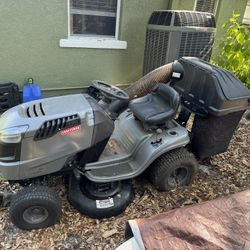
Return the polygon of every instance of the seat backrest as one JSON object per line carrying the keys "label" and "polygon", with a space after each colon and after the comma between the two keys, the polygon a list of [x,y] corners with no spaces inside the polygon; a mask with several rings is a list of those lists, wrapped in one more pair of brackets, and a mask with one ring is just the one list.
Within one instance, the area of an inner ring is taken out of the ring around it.
{"label": "seat backrest", "polygon": [[158,83],[160,84],[157,84],[153,91],[158,94],[161,98],[168,102],[169,106],[176,111],[180,103],[180,97],[177,91],[168,85],[162,83]]}

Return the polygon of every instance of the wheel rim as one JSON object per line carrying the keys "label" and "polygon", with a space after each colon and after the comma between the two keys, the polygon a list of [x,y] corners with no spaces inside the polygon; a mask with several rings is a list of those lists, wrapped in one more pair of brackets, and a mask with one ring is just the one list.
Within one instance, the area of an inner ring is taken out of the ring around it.
{"label": "wheel rim", "polygon": [[27,223],[34,224],[38,224],[44,222],[48,217],[48,210],[46,208],[39,206],[33,206],[26,209],[23,214],[23,218]]}
{"label": "wheel rim", "polygon": [[188,174],[188,171],[186,167],[180,167],[171,172],[168,178],[168,181],[169,185],[174,186],[176,186],[183,183],[186,178]]}

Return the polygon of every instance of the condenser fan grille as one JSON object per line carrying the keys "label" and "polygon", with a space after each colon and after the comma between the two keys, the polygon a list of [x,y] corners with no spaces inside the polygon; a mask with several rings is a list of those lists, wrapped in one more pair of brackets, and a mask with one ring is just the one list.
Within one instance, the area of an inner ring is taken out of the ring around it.
{"label": "condenser fan grille", "polygon": [[214,13],[216,5],[216,0],[206,0],[208,1],[200,0],[196,0],[196,4],[195,9],[197,11],[204,11],[212,13]]}
{"label": "condenser fan grille", "polygon": [[177,12],[175,15],[174,27],[175,26],[182,26],[180,27],[187,26],[206,27],[216,27],[215,20],[211,14],[195,12]]}
{"label": "condenser fan grille", "polygon": [[154,11],[149,20],[146,34],[143,74],[144,75],[157,68],[165,64],[170,63],[184,56],[188,56],[197,57],[209,61],[211,56],[214,39],[216,25],[214,15],[211,13],[191,11],[178,11],[169,10],[165,11]]}
{"label": "condenser fan grille", "polygon": [[146,35],[146,45],[144,57],[144,74],[164,64],[165,64],[168,45],[169,36],[169,32],[156,30],[152,30],[148,29]]}
{"label": "condenser fan grille", "polygon": [[169,26],[171,22],[172,14],[171,12],[165,12],[155,11],[151,16],[149,22],[149,24],[158,25],[165,25]]}
{"label": "condenser fan grille", "polygon": [[212,51],[212,47],[214,40],[214,33],[200,32],[183,32],[181,36],[181,40],[178,58],[180,58],[184,56],[189,56],[198,57],[204,60],[209,61]]}

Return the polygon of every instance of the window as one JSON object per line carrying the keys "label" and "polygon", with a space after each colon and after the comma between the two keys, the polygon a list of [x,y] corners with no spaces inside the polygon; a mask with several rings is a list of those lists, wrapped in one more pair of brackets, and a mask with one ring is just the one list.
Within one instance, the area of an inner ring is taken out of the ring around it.
{"label": "window", "polygon": [[196,0],[195,2],[194,9],[195,11],[206,12],[212,13],[215,14],[216,12],[217,7],[219,0]]}
{"label": "window", "polygon": [[70,29],[71,35],[85,35],[102,36],[106,36],[115,37],[116,35],[117,16],[117,0],[70,0]]}
{"label": "window", "polygon": [[60,39],[60,47],[72,47],[95,48],[126,49],[127,45],[126,41],[119,41],[118,39],[120,10],[121,0],[68,0],[68,39]]}
{"label": "window", "polygon": [[245,12],[243,19],[243,23],[246,24],[250,25],[250,0],[248,0]]}

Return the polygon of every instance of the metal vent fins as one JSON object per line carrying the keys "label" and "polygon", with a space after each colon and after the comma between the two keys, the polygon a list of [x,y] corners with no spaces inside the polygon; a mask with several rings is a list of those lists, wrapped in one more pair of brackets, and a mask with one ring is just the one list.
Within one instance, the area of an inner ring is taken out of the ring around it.
{"label": "metal vent fins", "polygon": [[166,58],[168,46],[169,38],[169,33],[168,31],[164,31],[152,29],[147,29],[146,36],[146,42],[144,54],[144,73],[150,72],[151,70],[159,67],[165,64],[166,62]]}
{"label": "metal vent fins", "polygon": [[168,10],[166,11],[154,11],[151,16],[147,28],[144,55],[143,75],[145,75],[151,71],[165,64],[170,63],[184,56],[198,57],[208,61],[210,60],[216,29],[215,30],[216,25],[214,15],[210,13],[190,11],[180,11]]}
{"label": "metal vent fins", "polygon": [[197,57],[202,59],[206,61],[209,61],[211,57],[212,51],[212,46],[214,42],[215,33],[203,32],[183,32],[181,35],[180,48],[178,58],[180,58],[184,56],[188,56]]}
{"label": "metal vent fins", "polygon": [[214,16],[212,14],[196,12],[176,12],[175,15],[174,26],[180,26],[182,27],[187,26],[202,27],[206,27],[215,28],[216,26],[216,24]]}
{"label": "metal vent fins", "polygon": [[156,25],[165,25],[169,26],[171,22],[172,14],[171,12],[155,11],[151,16],[149,22],[149,24]]}
{"label": "metal vent fins", "polygon": [[199,11],[204,12],[214,13],[216,8],[216,5],[218,1],[214,0],[196,0],[196,2],[195,11]]}
{"label": "metal vent fins", "polygon": [[31,118],[45,116],[45,113],[43,108],[42,103],[36,103],[36,104],[29,106],[26,110],[27,117]]}
{"label": "metal vent fins", "polygon": [[73,115],[56,119],[50,120],[43,123],[43,124],[38,130],[35,135],[34,140],[42,140],[53,136],[63,129],[67,129],[81,124],[80,118],[79,115],[75,114],[76,115]]}

